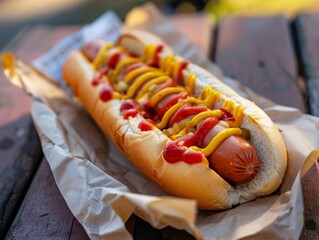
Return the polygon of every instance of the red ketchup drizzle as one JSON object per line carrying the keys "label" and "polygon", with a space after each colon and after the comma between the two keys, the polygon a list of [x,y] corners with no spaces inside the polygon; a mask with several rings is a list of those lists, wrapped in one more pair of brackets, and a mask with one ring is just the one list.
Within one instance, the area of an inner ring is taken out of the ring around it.
{"label": "red ketchup drizzle", "polygon": [[114,90],[113,92],[113,90],[112,87],[105,83],[101,86],[100,93],[100,99],[104,102],[106,102],[112,99]]}
{"label": "red ketchup drizzle", "polygon": [[133,100],[129,99],[130,100],[126,100],[121,104],[120,108],[120,111],[123,116],[124,119],[128,119],[130,117],[135,117],[140,111],[138,104]]}
{"label": "red ketchup drizzle", "polygon": [[144,119],[138,124],[138,128],[142,131],[148,131],[153,129],[152,120],[150,119]]}
{"label": "red ketchup drizzle", "polygon": [[116,52],[118,53],[114,53],[110,58],[108,62],[108,65],[109,67],[114,69],[120,59],[122,53],[120,52]]}
{"label": "red ketchup drizzle", "polygon": [[188,147],[193,146],[197,146],[202,147],[204,139],[206,135],[218,122],[218,118],[212,117],[214,118],[206,118],[202,123],[196,132],[192,135],[183,136],[178,139],[167,144],[164,150],[163,155],[165,160],[170,163],[175,163],[179,161],[183,161],[189,164],[192,164],[202,162],[204,157],[203,153],[188,149]]}
{"label": "red ketchup drizzle", "polygon": [[175,87],[176,85],[176,83],[171,79],[166,80],[164,83],[163,83],[158,86],[157,87],[153,94],[154,94],[166,88],[171,87]]}
{"label": "red ketchup drizzle", "polygon": [[205,107],[191,106],[191,104],[185,104],[173,115],[169,123],[170,127],[171,126],[175,125],[173,124],[179,122],[189,116],[196,115],[202,112],[207,110],[207,108]]}
{"label": "red ketchup drizzle", "polygon": [[185,91],[182,92],[178,94],[171,95],[170,101],[169,99],[157,112],[157,115],[155,117],[156,120],[160,120],[167,111],[168,109],[174,105],[181,99],[185,99],[188,95],[189,94]]}
{"label": "red ketchup drizzle", "polygon": [[130,52],[129,51],[128,56],[131,57],[136,58],[137,57],[134,53]]}
{"label": "red ketchup drizzle", "polygon": [[107,66],[103,67],[102,69],[95,73],[95,74],[91,82],[91,83],[93,86],[97,86],[100,82],[102,77],[108,73],[109,69],[109,67]]}
{"label": "red ketchup drizzle", "polygon": [[202,162],[204,155],[200,152],[193,151],[186,148],[187,147],[180,146],[179,147],[178,142],[174,141],[170,143],[169,143],[164,150],[163,155],[165,159],[168,163],[175,163],[181,161],[191,164]]}
{"label": "red ketchup drizzle", "polygon": [[133,101],[135,100],[129,99],[124,101],[123,101],[120,107],[120,112],[122,113],[124,111],[138,107],[137,106],[137,104]]}
{"label": "red ketchup drizzle", "polygon": [[159,55],[162,51],[163,49],[163,45],[158,45],[155,50],[154,56],[153,57],[153,61],[152,65],[156,67],[159,67]]}
{"label": "red ketchup drizzle", "polygon": [[137,109],[127,109],[129,110],[125,111],[123,118],[126,119],[130,118],[128,117],[132,117],[134,118],[139,112],[139,110]]}
{"label": "red ketchup drizzle", "polygon": [[220,120],[227,121],[235,121],[235,119],[232,114],[225,109],[224,108],[220,108],[220,109],[223,113],[223,114],[220,119]]}
{"label": "red ketchup drizzle", "polygon": [[183,78],[182,71],[188,66],[188,62],[187,61],[183,61],[180,65],[179,70],[178,68],[178,72],[177,79],[176,80],[178,84],[182,84]]}

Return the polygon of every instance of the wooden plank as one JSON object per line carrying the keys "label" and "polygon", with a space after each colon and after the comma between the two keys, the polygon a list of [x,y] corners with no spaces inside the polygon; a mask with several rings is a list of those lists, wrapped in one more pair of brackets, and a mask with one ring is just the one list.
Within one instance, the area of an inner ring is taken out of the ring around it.
{"label": "wooden plank", "polygon": [[0,172],[0,236],[4,236],[7,232],[21,203],[33,177],[42,156],[41,146],[35,129],[34,128],[30,116],[25,116],[10,124],[4,125],[0,128],[0,153],[1,157]]}
{"label": "wooden plank", "polygon": [[297,17],[294,24],[300,58],[301,65],[301,69],[305,76],[307,89],[309,100],[310,113],[314,115],[319,116],[319,13],[305,13],[298,16]]}
{"label": "wooden plank", "polygon": [[304,216],[305,218],[304,228],[300,238],[301,240],[314,239],[319,239],[319,190],[318,186],[319,178],[319,165],[314,164],[307,174],[302,178],[302,183],[303,197],[305,208]]}
{"label": "wooden plank", "polygon": [[295,58],[288,25],[287,21],[284,16],[261,17],[232,16],[226,18],[219,24],[214,57],[215,62],[219,65],[227,76],[237,79],[244,85],[249,87],[258,93],[272,100],[277,103],[298,108],[304,112],[308,110],[305,106],[303,84],[300,83],[297,76]]}
{"label": "wooden plank", "polygon": [[89,239],[82,227],[74,217],[67,206],[55,183],[51,170],[46,160],[44,159],[41,164],[17,215],[7,235],[6,239],[84,239],[82,240]]}

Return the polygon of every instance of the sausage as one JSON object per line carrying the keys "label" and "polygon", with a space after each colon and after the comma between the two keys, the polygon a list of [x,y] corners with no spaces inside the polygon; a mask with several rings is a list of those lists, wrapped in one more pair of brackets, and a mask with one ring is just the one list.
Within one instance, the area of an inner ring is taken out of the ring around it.
{"label": "sausage", "polygon": [[[247,182],[253,179],[257,173],[259,169],[260,165],[260,160],[258,156],[257,152],[255,148],[249,141],[238,135],[234,135],[227,138],[207,157],[211,168],[213,169],[221,176],[227,181],[236,184],[242,184]],[[213,137],[214,137],[221,131],[225,128],[219,124],[212,129],[208,132],[203,143],[206,147]]]}

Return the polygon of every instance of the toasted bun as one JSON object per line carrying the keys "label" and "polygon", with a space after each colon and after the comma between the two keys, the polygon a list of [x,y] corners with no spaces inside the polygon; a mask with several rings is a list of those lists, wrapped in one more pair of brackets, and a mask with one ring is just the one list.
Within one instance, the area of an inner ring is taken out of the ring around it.
{"label": "toasted bun", "polygon": [[[115,99],[105,102],[99,100],[99,89],[90,85],[95,70],[81,52],[75,51],[67,59],[63,68],[63,77],[77,95],[87,110],[102,130],[142,172],[168,192],[174,195],[197,200],[199,209],[209,210],[226,209],[243,202],[249,201],[258,197],[270,194],[278,188],[284,176],[287,163],[287,157],[284,142],[277,128],[267,115],[253,103],[241,97],[234,91],[208,72],[194,64],[190,64],[184,73],[185,77],[191,72],[197,74],[195,94],[199,94],[205,85],[210,85],[223,94],[216,104],[218,108],[225,100],[229,99],[245,107],[243,121],[241,127],[249,129],[251,133],[251,141],[257,150],[261,163],[260,170],[252,181],[245,184],[233,186],[228,183],[213,170],[204,163],[188,164],[182,161],[172,164],[168,163],[163,157],[163,150],[167,143],[171,141],[162,131],[156,128],[150,131],[141,131],[137,126],[143,117],[139,116],[126,120],[121,117],[120,110],[121,100]],[[118,41],[120,45],[137,55],[141,57],[145,45],[163,44],[164,48],[160,56],[162,58],[173,51],[154,35],[139,31],[130,31],[122,34]]]}

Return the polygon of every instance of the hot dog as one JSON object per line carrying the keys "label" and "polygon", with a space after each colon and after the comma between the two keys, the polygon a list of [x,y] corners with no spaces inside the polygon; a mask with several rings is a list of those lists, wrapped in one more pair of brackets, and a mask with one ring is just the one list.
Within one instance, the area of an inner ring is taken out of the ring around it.
{"label": "hot dog", "polygon": [[233,206],[271,193],[278,188],[283,178],[287,163],[287,157],[284,142],[278,130],[268,116],[253,103],[243,98],[208,72],[178,56],[157,37],[149,33],[137,31],[130,31],[122,34],[116,43],[105,43],[101,41],[91,41],[83,45],[82,50],[71,53],[63,67],[63,77],[102,130],[126,155],[143,173],[173,195],[197,200],[199,209],[210,210],[226,209]]}

